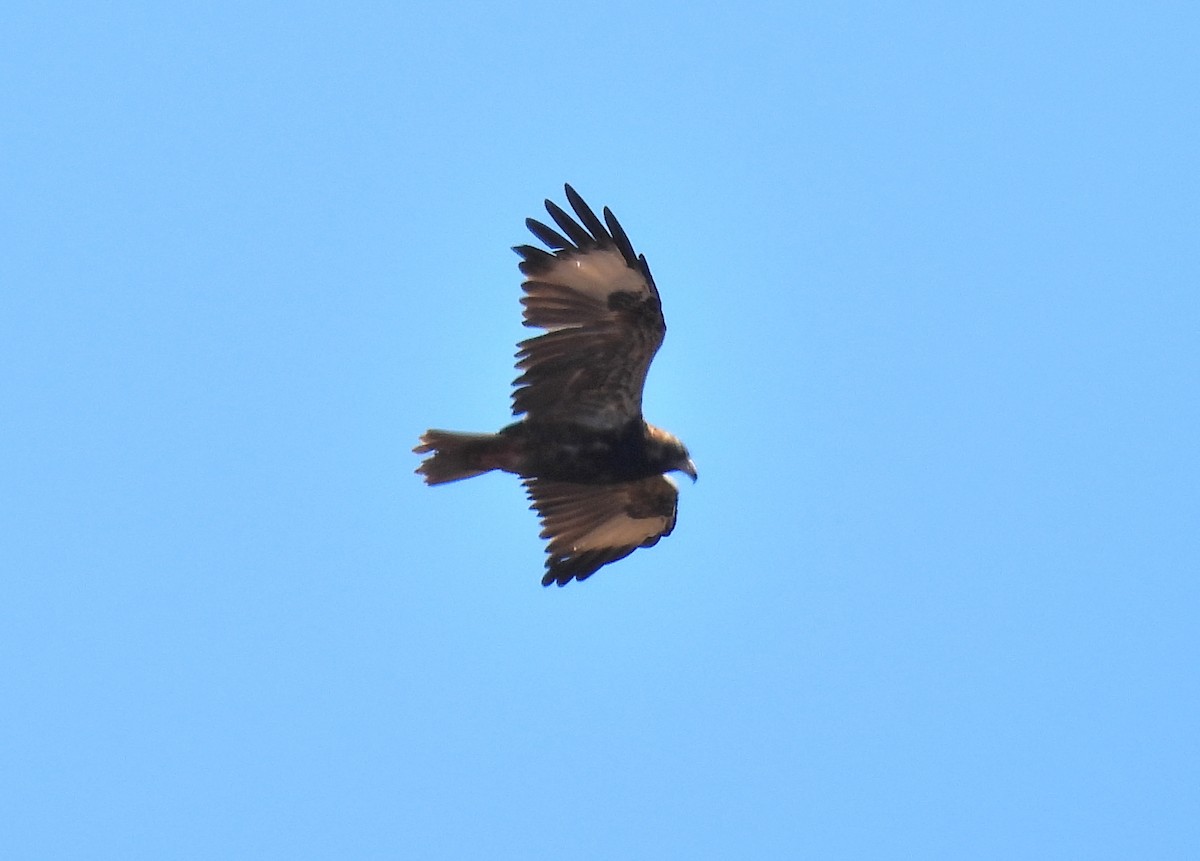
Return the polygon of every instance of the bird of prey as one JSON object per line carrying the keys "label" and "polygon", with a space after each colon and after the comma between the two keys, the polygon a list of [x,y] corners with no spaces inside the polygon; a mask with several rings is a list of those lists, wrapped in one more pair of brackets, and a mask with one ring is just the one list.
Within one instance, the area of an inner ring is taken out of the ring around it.
{"label": "bird of prey", "polygon": [[644,255],[636,255],[624,230],[607,207],[602,221],[569,184],[564,191],[576,218],[548,199],[544,206],[561,232],[531,218],[525,225],[550,251],[529,245],[515,246],[523,281],[523,325],[546,331],[518,344],[513,414],[524,418],[491,435],[427,430],[413,452],[429,455],[416,470],[430,486],[455,481],[498,469],[519,475],[544,527],[540,537],[548,540],[544,586],[585,579],[602,567],[669,536],[676,522],[678,490],[666,473],[681,470],[695,480],[698,473],[687,449],[677,437],[644,421],[641,400],[647,371],[666,333],[659,294]]}

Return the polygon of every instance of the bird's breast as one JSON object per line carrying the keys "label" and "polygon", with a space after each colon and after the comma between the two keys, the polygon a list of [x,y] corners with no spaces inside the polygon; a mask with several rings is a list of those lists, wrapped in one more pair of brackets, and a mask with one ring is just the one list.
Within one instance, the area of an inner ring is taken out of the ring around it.
{"label": "bird's breast", "polygon": [[524,477],[535,477],[575,483],[603,484],[647,478],[644,440],[629,433],[625,427],[611,432],[573,425],[534,425],[523,422],[509,427],[520,440],[519,445],[522,452],[520,474]]}

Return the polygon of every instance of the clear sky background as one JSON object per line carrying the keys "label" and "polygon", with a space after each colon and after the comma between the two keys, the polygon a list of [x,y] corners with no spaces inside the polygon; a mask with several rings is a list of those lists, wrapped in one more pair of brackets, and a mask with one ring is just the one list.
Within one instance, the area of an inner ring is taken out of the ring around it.
{"label": "clear sky background", "polygon": [[[418,6],[391,3],[9,4],[0,27],[0,451],[0,856],[7,858],[1195,858],[1200,856],[1200,467],[1200,13],[1194,3],[616,4]],[[516,245],[565,180],[619,216],[659,281],[670,331],[647,384],[647,416],[688,442],[702,477],[683,486],[676,533],[581,584],[543,590],[537,522],[512,475],[427,489],[409,449],[427,426],[490,431],[505,423],[519,317]]]}

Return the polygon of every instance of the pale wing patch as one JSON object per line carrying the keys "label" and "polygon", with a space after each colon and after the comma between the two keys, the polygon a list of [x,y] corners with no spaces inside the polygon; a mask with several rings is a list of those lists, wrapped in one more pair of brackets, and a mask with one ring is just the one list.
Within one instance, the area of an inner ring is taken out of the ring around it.
{"label": "pale wing patch", "polygon": [[569,551],[575,553],[596,549],[631,546],[640,546],[648,539],[661,535],[669,522],[669,518],[665,516],[635,519],[621,513],[606,520],[573,541]]}
{"label": "pale wing patch", "polygon": [[530,280],[545,281],[562,285],[604,302],[610,294],[616,292],[627,292],[639,294],[649,294],[648,285],[640,273],[629,267],[620,252],[613,248],[594,249],[560,258],[550,270]]}

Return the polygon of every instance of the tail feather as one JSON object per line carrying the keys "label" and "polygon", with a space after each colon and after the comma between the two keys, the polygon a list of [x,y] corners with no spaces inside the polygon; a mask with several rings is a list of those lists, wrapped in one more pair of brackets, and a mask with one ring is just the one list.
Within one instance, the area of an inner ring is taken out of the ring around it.
{"label": "tail feather", "polygon": [[430,430],[421,436],[419,445],[412,450],[419,454],[432,453],[416,470],[429,485],[451,482],[479,475],[500,467],[501,439],[498,434],[453,432],[441,430]]}

